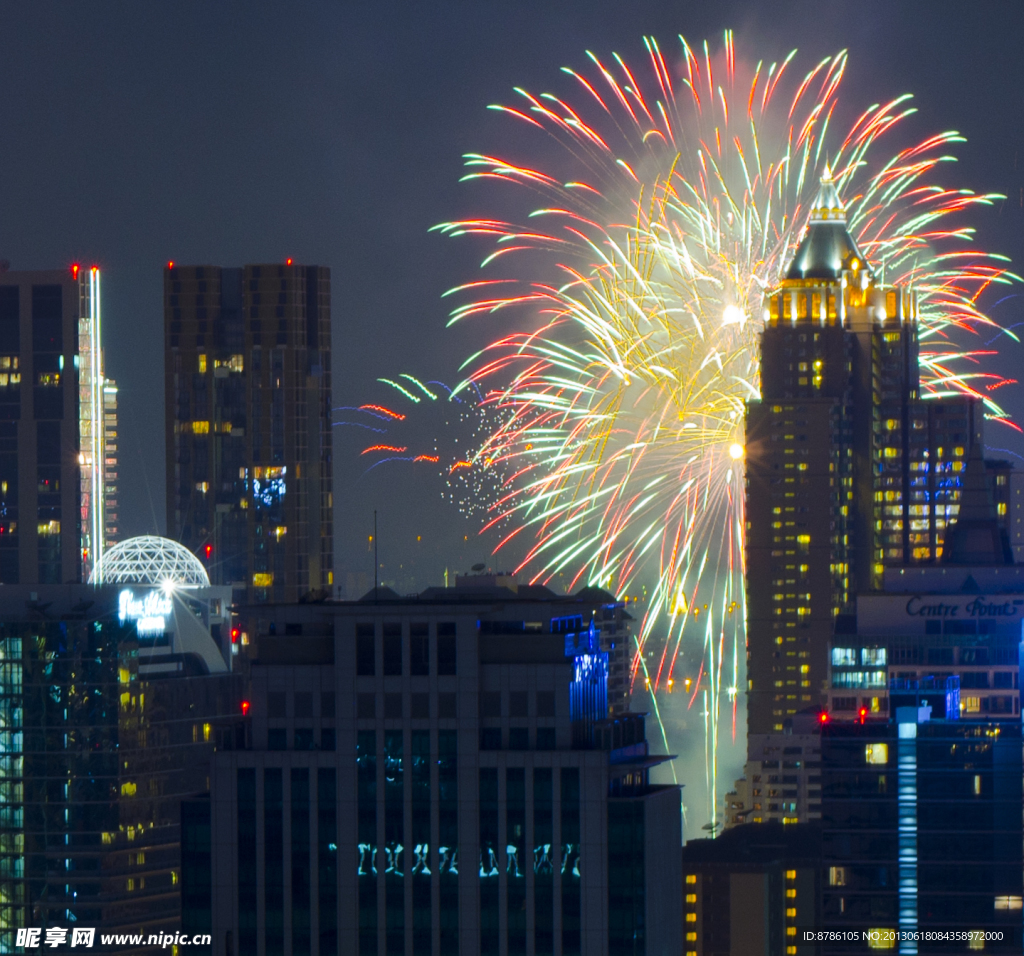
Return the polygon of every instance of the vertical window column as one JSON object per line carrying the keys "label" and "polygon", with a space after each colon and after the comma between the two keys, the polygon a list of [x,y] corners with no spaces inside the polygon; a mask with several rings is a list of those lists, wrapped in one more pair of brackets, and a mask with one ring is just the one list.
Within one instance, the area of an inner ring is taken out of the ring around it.
{"label": "vertical window column", "polygon": [[336,956],[338,949],[337,921],[338,881],[337,856],[337,797],[336,776],[334,768],[319,768],[317,782],[317,848],[319,939],[319,956]]}
{"label": "vertical window column", "polygon": [[265,889],[264,893],[265,947],[266,956],[284,956],[284,877],[283,854],[283,771],[279,768],[264,768],[264,849]]}
{"label": "vertical window column", "polygon": [[405,803],[403,730],[385,732],[385,739],[385,881],[386,947],[387,956],[398,956],[405,953],[405,888],[403,855],[405,840],[404,825]]}
{"label": "vertical window column", "polygon": [[532,862],[534,873],[534,948],[537,956],[550,956],[554,951],[553,920],[553,878],[552,855],[553,831],[553,780],[551,768],[535,768],[533,772],[533,844]]}
{"label": "vertical window column", "polygon": [[411,845],[413,849],[411,868],[413,919],[413,954],[428,956],[432,953],[432,912],[430,855],[431,793],[430,730],[412,731],[411,740],[411,812]]}
{"label": "vertical window column", "polygon": [[581,949],[580,893],[580,785],[578,768],[562,768],[560,781],[561,867],[562,951],[565,956],[579,956]]}
{"label": "vertical window column", "polygon": [[359,731],[357,738],[357,819],[359,858],[358,870],[359,950],[362,956],[376,956],[378,927],[377,880],[377,757],[376,731]]}
{"label": "vertical window column", "polygon": [[507,768],[506,773],[506,889],[507,898],[508,956],[526,956],[526,815],[525,770],[521,768]]}
{"label": "vertical window column", "polygon": [[292,956],[308,956],[311,950],[310,911],[311,896],[310,873],[310,814],[309,771],[305,768],[292,768],[291,773],[291,900],[292,926]]}
{"label": "vertical window column", "polygon": [[479,866],[480,888],[480,953],[484,956],[497,956],[499,949],[499,914],[498,827],[498,787],[497,770],[493,768],[482,768],[479,772],[480,861]]}
{"label": "vertical window column", "polygon": [[237,869],[239,952],[257,952],[257,834],[256,830],[257,810],[255,769],[238,769],[236,778],[238,815],[237,830]]}
{"label": "vertical window column", "polygon": [[452,730],[440,730],[438,734],[438,845],[437,857],[440,919],[440,956],[457,956],[459,951],[458,842],[457,732]]}

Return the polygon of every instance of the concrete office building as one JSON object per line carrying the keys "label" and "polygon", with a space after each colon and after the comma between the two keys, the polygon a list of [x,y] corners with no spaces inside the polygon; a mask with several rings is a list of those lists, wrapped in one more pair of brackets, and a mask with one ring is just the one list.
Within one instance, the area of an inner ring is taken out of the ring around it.
{"label": "concrete office building", "polygon": [[164,273],[167,523],[169,534],[205,560],[213,583],[231,585],[240,601],[294,601],[311,593],[329,592],[333,583],[330,272],[327,268],[288,263],[227,268],[169,264]]}
{"label": "concrete office building", "polygon": [[919,394],[917,304],[911,290],[881,284],[849,233],[834,182],[824,178],[807,229],[781,285],[767,296],[761,347],[761,401],[749,402],[746,417],[747,567],[756,568],[747,585],[748,661],[748,721],[751,734],[781,732],[785,717],[824,703],[830,643],[835,615],[854,614],[855,595],[879,587],[887,567],[913,566],[941,561],[947,525],[957,515],[965,460],[981,439],[981,411],[970,398],[922,401]]}
{"label": "concrete office building", "polygon": [[251,675],[252,749],[215,756],[210,804],[189,807],[199,835],[205,812],[213,841],[204,849],[199,838],[189,879],[204,880],[200,866],[212,866],[209,917],[199,913],[199,895],[193,896],[195,925],[212,924],[215,952],[233,956],[253,952],[461,954],[678,954],[682,934],[679,789],[649,783],[649,769],[667,758],[650,755],[641,713],[608,714],[608,652],[601,650],[604,622],[616,628],[622,605],[600,591],[559,598],[542,587],[456,587],[404,599],[383,588],[354,603],[243,608],[238,618]]}

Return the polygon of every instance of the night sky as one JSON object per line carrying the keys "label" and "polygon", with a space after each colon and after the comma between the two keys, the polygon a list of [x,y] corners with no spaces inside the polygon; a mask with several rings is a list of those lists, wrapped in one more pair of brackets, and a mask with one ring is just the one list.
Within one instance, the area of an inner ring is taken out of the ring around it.
{"label": "night sky", "polygon": [[[121,518],[125,534],[165,531],[163,417],[162,268],[166,261],[228,265],[293,259],[333,270],[334,405],[351,406],[388,397],[376,378],[406,372],[455,384],[461,360],[504,329],[497,318],[446,331],[445,289],[475,277],[485,246],[427,232],[448,218],[502,214],[505,192],[459,184],[462,153],[495,151],[529,162],[537,158],[533,145],[486,105],[511,101],[515,84],[536,92],[569,90],[560,66],[584,67],[586,49],[641,63],[645,33],[658,37],[664,50],[677,51],[676,33],[718,47],[724,27],[733,27],[740,59],[782,59],[794,45],[801,50],[800,72],[845,46],[851,53],[840,102],[852,110],[910,91],[920,111],[894,146],[952,127],[967,136],[956,167],[943,170],[945,183],[1007,194],[1007,201],[973,217],[981,245],[1024,263],[1024,72],[1020,67],[1024,5],[1002,2],[729,3],[570,2],[504,3],[268,3],[5,3],[0,22],[0,253],[16,270],[97,264],[103,269],[107,370],[121,388],[120,480]],[[363,437],[348,429],[335,432],[336,575],[373,572],[366,541],[377,508],[384,575],[404,591],[417,589],[479,561],[505,565],[475,533],[480,525],[441,501],[442,482],[428,469],[398,465],[364,474]],[[1024,320],[1020,296],[1000,303],[992,314],[1008,327]],[[1024,442],[1004,428],[987,433],[989,444],[1024,455]],[[998,396],[1018,420],[1024,421],[1024,388],[1011,385]],[[995,368],[1016,375],[1024,352],[1007,344]]]}

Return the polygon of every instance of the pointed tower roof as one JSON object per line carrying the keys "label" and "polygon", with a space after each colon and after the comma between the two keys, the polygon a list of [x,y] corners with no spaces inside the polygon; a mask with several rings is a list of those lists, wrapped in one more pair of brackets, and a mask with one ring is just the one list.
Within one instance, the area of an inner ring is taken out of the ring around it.
{"label": "pointed tower roof", "polygon": [[859,266],[869,270],[865,259],[847,229],[846,212],[840,199],[828,165],[826,165],[817,196],[812,204],[808,226],[786,273],[786,279],[839,279],[843,270],[851,268],[852,261],[856,259]]}
{"label": "pointed tower roof", "polygon": [[957,520],[947,527],[942,559],[942,564],[992,566],[1012,565],[1014,561],[1006,529],[1000,526],[993,503],[980,441],[974,441],[964,472]]}

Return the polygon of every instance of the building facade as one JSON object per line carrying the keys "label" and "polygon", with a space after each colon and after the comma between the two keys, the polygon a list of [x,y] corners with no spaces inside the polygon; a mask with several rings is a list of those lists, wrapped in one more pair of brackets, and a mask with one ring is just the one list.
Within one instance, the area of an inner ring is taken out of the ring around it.
{"label": "building facade", "polygon": [[77,585],[32,585],[0,588],[0,798],[0,950],[13,953],[19,927],[92,927],[101,933],[174,933],[180,924],[180,805],[182,798],[209,791],[209,759],[215,748],[245,746],[240,679],[229,674],[209,675],[200,657],[186,653],[183,673],[140,674],[138,620],[120,615],[121,587]]}
{"label": "building facade", "polygon": [[816,947],[803,941],[801,934],[820,925],[821,855],[821,829],[812,825],[781,825],[776,821],[761,826],[745,825],[731,829],[714,839],[690,840],[683,848],[685,935],[683,954],[689,956],[818,956]]}
{"label": "building facade", "polygon": [[167,525],[171,535],[205,560],[213,583],[231,585],[237,597],[251,602],[286,601],[329,590],[333,583],[330,272],[327,268],[288,263],[281,265],[249,265],[239,269],[169,264],[164,273],[166,446],[167,450]]}
{"label": "building facade", "polygon": [[642,715],[608,711],[608,653],[601,650],[601,609],[592,596],[559,598],[543,588],[461,588],[429,590],[408,600],[382,589],[353,604],[250,607],[238,619],[250,658],[252,750],[216,754],[210,809],[212,896],[209,905],[215,952],[474,954],[678,954],[681,826],[678,788],[650,784],[649,769],[666,758],[649,754]]}
{"label": "building facade", "polygon": [[781,732],[785,717],[825,703],[829,646],[836,615],[853,614],[856,594],[880,587],[886,568],[941,562],[947,526],[957,516],[966,461],[981,439],[981,411],[970,397],[922,400],[919,389],[917,303],[911,291],[881,284],[846,229],[845,214],[833,183],[825,177],[807,228],[782,285],[767,296],[761,347],[761,399],[748,404],[746,420],[747,566],[759,570],[749,577],[747,589],[748,665],[748,723],[752,734]]}
{"label": "building facade", "polygon": [[103,544],[103,464],[102,355],[100,348],[99,270],[81,270],[76,266],[65,270],[0,272],[0,584],[52,584],[85,580]]}
{"label": "building facade", "polygon": [[119,518],[118,483],[118,471],[119,451],[118,447],[117,386],[113,380],[105,377],[103,386],[104,466],[104,520],[105,524],[104,549],[119,542],[122,537]]}
{"label": "building facade", "polygon": [[[823,930],[856,935],[856,939],[834,939],[821,945],[822,956],[865,952],[864,932],[872,933],[876,949],[925,954],[975,950],[994,953],[1021,953],[1023,873],[1021,720],[933,720],[929,692],[924,690],[912,706],[899,706],[890,717],[859,722],[831,722],[823,729]],[[936,934],[929,938],[914,938],[922,930]],[[942,938],[943,933],[961,934],[955,938]]]}

